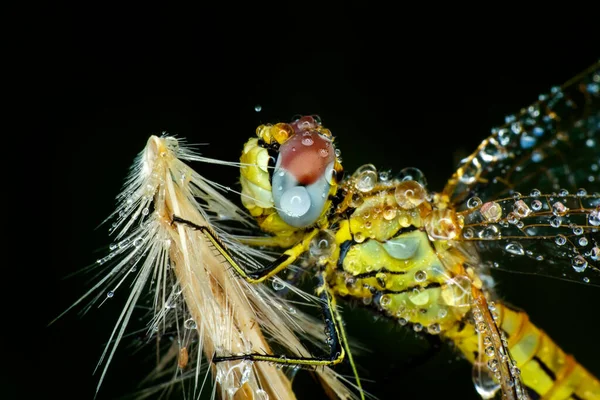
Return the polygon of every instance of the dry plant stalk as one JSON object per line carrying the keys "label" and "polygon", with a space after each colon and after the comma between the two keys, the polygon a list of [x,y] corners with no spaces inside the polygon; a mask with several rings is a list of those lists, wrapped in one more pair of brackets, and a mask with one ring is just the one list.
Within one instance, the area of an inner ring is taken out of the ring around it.
{"label": "dry plant stalk", "polygon": [[[89,291],[71,307],[92,296],[91,304],[113,297],[124,282],[132,281],[131,291],[98,365],[102,367],[99,388],[136,305],[142,295],[152,293],[154,314],[148,326],[149,337],[176,332],[176,339],[170,348],[164,349],[152,376],[153,380],[167,377],[165,382],[142,390],[138,395],[144,397],[162,391],[170,395],[179,385],[191,398],[199,398],[210,373],[214,379],[212,396],[224,399],[295,399],[291,383],[281,368],[264,362],[237,361],[213,364],[202,361],[211,360],[214,354],[224,355],[254,352],[271,353],[271,342],[291,355],[309,357],[310,353],[301,342],[323,343],[323,327],[318,321],[296,309],[265,285],[251,285],[237,277],[226,261],[201,232],[183,224],[172,224],[174,214],[199,226],[207,226],[246,268],[259,268],[258,260],[265,261],[269,256],[238,242],[220,223],[224,220],[232,220],[242,226],[252,224],[244,213],[219,192],[223,187],[204,178],[189,167],[183,160],[203,163],[240,166],[237,164],[201,157],[172,136],[151,137],[132,168],[123,192],[118,197],[118,206],[113,216],[117,218],[110,232],[117,237],[110,254],[96,263],[108,269]],[[349,388],[351,384],[328,367],[315,371],[326,390],[339,398],[358,398]],[[317,301],[313,297],[289,286],[306,301]],[[287,284],[278,280],[279,285]]]}

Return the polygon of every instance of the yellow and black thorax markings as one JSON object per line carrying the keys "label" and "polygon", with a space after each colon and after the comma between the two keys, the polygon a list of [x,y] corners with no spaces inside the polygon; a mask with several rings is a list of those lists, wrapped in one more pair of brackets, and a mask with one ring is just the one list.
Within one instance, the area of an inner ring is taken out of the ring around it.
{"label": "yellow and black thorax markings", "polygon": [[336,294],[344,298],[357,300],[402,323],[411,323],[432,333],[438,333],[462,320],[468,309],[470,281],[454,282],[450,278],[460,274],[462,267],[455,271],[443,264],[434,245],[423,226],[423,219],[433,207],[427,202],[420,207],[408,210],[398,208],[393,192],[385,187],[362,196],[361,201],[349,200],[335,225],[335,239],[338,246],[330,258],[326,267],[328,283]]}

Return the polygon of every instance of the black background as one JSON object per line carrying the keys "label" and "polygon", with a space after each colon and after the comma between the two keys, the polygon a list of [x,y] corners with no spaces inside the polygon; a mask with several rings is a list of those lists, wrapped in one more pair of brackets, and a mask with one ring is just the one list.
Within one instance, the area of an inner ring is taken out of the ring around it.
{"label": "black background", "polygon": [[[62,20],[52,28],[58,36],[47,42],[50,94],[44,104],[53,146],[51,171],[52,223],[62,229],[52,236],[52,266],[43,273],[48,293],[43,296],[41,318],[47,323],[86,291],[85,277],[61,278],[99,259],[110,242],[106,226],[97,227],[110,213],[128,168],[150,135],[167,131],[194,143],[210,143],[200,149],[205,156],[236,161],[244,142],[260,123],[286,121],[296,114],[319,114],[336,137],[347,171],[369,162],[396,171],[411,165],[424,171],[432,190],[440,190],[459,158],[473,149],[508,114],[512,114],[596,61],[600,56],[587,9],[534,18],[511,12],[495,21],[487,14],[469,16],[474,10],[464,10],[463,18],[432,18],[431,10],[418,12],[406,7],[396,10],[350,5],[306,7],[242,7],[230,3],[222,9],[202,7],[196,10],[93,8],[65,11]],[[468,363],[456,359],[448,349],[418,368],[402,368],[408,356],[422,353],[427,346],[410,332],[374,320],[367,312],[347,310],[348,331],[372,350],[358,358],[363,378],[374,380],[367,388],[380,398],[438,398],[452,393],[457,398],[476,398]],[[600,376],[600,353],[596,345],[597,289],[545,278],[498,274],[499,292],[510,301],[527,309],[532,319],[593,372]],[[39,359],[45,367],[41,377],[46,395],[56,394],[60,398],[92,399],[99,376],[91,374],[115,323],[126,293],[122,292],[100,309],[94,309],[81,320],[74,311],[48,328],[43,328]],[[123,341],[97,399],[110,399],[129,393],[151,367]],[[221,167],[198,172],[235,188],[237,170]],[[320,390],[302,373],[298,381],[299,398],[321,398]],[[65,15],[73,11],[79,13],[73,19]]]}

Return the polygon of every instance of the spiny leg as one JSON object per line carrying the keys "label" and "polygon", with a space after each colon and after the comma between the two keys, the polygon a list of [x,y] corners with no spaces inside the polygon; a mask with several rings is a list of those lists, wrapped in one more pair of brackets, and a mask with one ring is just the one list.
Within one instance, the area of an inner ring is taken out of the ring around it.
{"label": "spiny leg", "polygon": [[240,360],[273,362],[282,365],[304,366],[308,367],[329,366],[340,363],[345,357],[345,350],[341,342],[338,324],[338,319],[335,315],[334,305],[335,301],[323,283],[317,288],[317,292],[322,301],[321,304],[325,322],[325,328],[328,333],[328,340],[330,352],[329,356],[321,357],[301,357],[281,355],[281,356],[256,353],[251,353],[232,356],[218,357],[213,357],[213,362],[219,362]]}
{"label": "spiny leg", "polygon": [[[272,362],[281,365],[286,365],[306,367],[332,366],[342,362],[347,355],[360,392],[361,400],[365,398],[355,363],[350,350],[341,315],[338,310],[335,298],[326,282],[323,272],[318,275],[320,282],[316,292],[322,300],[322,307],[326,328],[329,335],[329,342],[330,353],[329,357],[302,357],[279,355],[269,355],[257,353],[244,354],[236,356],[214,357],[213,362],[221,362],[241,360]],[[247,272],[235,261],[225,246],[209,227],[198,225],[174,215],[172,223],[182,223],[203,233],[219,252],[241,277],[250,283],[259,283],[275,275],[293,262],[308,249],[310,242],[319,230],[315,229],[307,234],[301,242],[284,253],[276,260],[267,266],[257,271]]]}
{"label": "spiny leg", "polygon": [[233,356],[217,357],[213,357],[213,362],[220,362],[240,360],[272,362],[281,365],[285,365],[306,367],[332,366],[340,363],[347,356],[356,379],[357,385],[362,399],[364,399],[364,395],[361,384],[354,361],[351,354],[341,315],[338,310],[335,298],[331,292],[322,273],[319,273],[320,284],[316,291],[322,301],[322,309],[327,333],[330,352],[329,357],[303,357],[280,355],[269,355],[257,353],[252,353]]}
{"label": "spiny leg", "polygon": [[[364,393],[359,376],[355,362],[352,355],[344,326],[344,322],[340,313],[337,309],[337,304],[335,298],[332,293],[329,292],[329,286],[323,285],[324,290],[328,292],[327,296],[328,295],[331,300],[329,306],[336,321],[335,327],[338,331],[339,338],[341,338],[342,344],[347,354],[348,360],[354,375],[358,390],[359,390],[361,399],[365,400]],[[322,278],[325,283],[324,276]]]}
{"label": "spiny leg", "polygon": [[203,234],[234,269],[238,275],[248,282],[253,284],[260,283],[274,276],[281,271],[297,260],[299,256],[307,250],[311,240],[318,232],[318,228],[306,234],[303,240],[291,248],[286,251],[277,259],[263,268],[253,271],[247,271],[236,262],[229,251],[221,241],[209,227],[198,225],[190,221],[181,218],[177,216],[173,216],[172,223],[181,223],[199,231]]}

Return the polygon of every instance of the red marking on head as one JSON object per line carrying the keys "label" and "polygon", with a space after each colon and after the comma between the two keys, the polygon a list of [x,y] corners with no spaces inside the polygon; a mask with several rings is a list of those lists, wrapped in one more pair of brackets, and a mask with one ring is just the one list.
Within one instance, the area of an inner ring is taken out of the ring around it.
{"label": "red marking on head", "polygon": [[325,172],[327,166],[335,160],[334,149],[330,140],[320,135],[315,131],[309,131],[305,130],[291,136],[279,149],[281,160],[281,166],[295,177],[301,185],[307,185],[311,184],[318,180]]}

